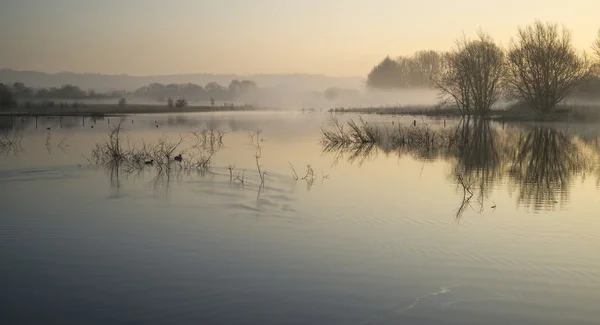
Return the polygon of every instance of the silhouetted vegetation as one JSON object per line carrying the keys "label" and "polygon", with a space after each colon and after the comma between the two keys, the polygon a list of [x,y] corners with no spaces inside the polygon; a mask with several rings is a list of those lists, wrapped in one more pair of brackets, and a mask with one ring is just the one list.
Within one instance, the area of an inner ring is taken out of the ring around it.
{"label": "silhouetted vegetation", "polygon": [[258,88],[255,82],[247,80],[240,81],[232,80],[228,87],[222,86],[215,82],[211,82],[203,87],[199,85],[191,83],[183,84],[170,84],[166,85],[155,83],[140,88],[134,91],[131,95],[141,98],[163,102],[171,98],[182,98],[193,101],[210,101],[213,106],[215,100],[234,100],[245,94]]}
{"label": "silhouetted vegetation", "polygon": [[556,111],[557,105],[567,98],[600,99],[600,32],[592,48],[599,60],[595,65],[584,55],[577,52],[572,45],[569,31],[554,24],[538,22],[518,30],[517,37],[506,52],[495,44],[489,36],[481,35],[477,41],[459,41],[457,49],[444,53],[429,51],[418,52],[411,57],[402,57],[395,59],[388,57],[374,67],[367,77],[367,86],[371,88],[388,89],[413,88],[417,87],[436,88],[441,92],[443,98],[442,105],[450,102],[460,110],[463,115],[486,115],[504,91],[508,100],[523,102],[539,116],[545,118]]}
{"label": "silhouetted vegetation", "polygon": [[182,98],[179,98],[175,103],[175,107],[178,108],[182,108],[187,107],[188,103],[186,99]]}
{"label": "silhouetted vegetation", "polygon": [[442,67],[443,61],[442,54],[434,51],[420,51],[409,57],[399,57],[394,60],[388,56],[380,63],[372,69],[367,78],[367,87],[384,89],[405,88],[429,88],[433,86],[432,78],[437,75]]}
{"label": "silhouetted vegetation", "polygon": [[335,117],[332,117],[332,121],[335,127],[333,131],[329,131],[322,129],[322,142],[326,144],[339,145],[344,146],[352,144],[373,144],[378,142],[381,138],[378,128],[371,126],[361,118],[359,116],[360,123],[358,124],[353,120],[348,121],[348,129],[344,131],[344,125],[339,122]]}
{"label": "silhouetted vegetation", "polygon": [[480,33],[478,40],[470,41],[464,39],[456,43],[458,48],[444,55],[444,67],[435,78],[435,87],[440,90],[446,100],[453,102],[463,115],[478,115],[483,116],[488,115],[493,104],[500,98],[501,90],[500,82],[504,71],[504,52],[493,41],[489,36]]}
{"label": "silhouetted vegetation", "polygon": [[176,141],[171,141],[164,137],[153,143],[147,143],[143,141],[141,145],[131,144],[128,137],[124,133],[124,118],[119,123],[113,127],[110,133],[105,137],[103,142],[96,144],[92,151],[89,161],[94,164],[102,165],[126,171],[132,171],[151,166],[161,169],[169,169],[173,166],[180,168],[205,170],[210,167],[212,156],[223,146],[223,131],[215,127],[210,127],[197,132],[192,132],[187,136],[181,137]]}
{"label": "silhouetted vegetation", "polygon": [[539,115],[545,116],[553,112],[557,104],[564,100],[574,88],[582,83],[591,74],[591,66],[589,60],[577,53],[572,45],[570,32],[565,29],[561,29],[555,24],[545,24],[537,21],[535,24],[519,29],[517,40],[513,41],[508,52],[507,69],[507,89],[512,96],[527,103]]}
{"label": "silhouetted vegetation", "polygon": [[596,55],[598,60],[600,60],[600,28],[598,31],[598,35],[592,47],[593,50]]}
{"label": "silhouetted vegetation", "polygon": [[34,89],[19,82],[9,85],[2,84],[0,88],[0,107],[14,106],[19,102],[29,109],[36,107],[52,107],[47,104],[55,102],[50,100],[82,101],[86,100],[119,99],[118,106],[124,106],[122,101],[127,97],[134,97],[163,103],[174,98],[179,98],[178,102],[167,102],[168,106],[181,108],[186,107],[189,100],[210,102],[214,106],[215,100],[232,101],[259,88],[254,82],[247,80],[240,81],[232,80],[228,87],[224,87],[214,82],[210,82],[204,87],[192,83],[184,84],[170,84],[166,85],[155,83],[140,88],[132,92],[116,91],[105,93],[99,93],[93,90],[85,91],[74,85],[66,85],[59,87]]}
{"label": "silhouetted vegetation", "polygon": [[16,103],[12,92],[9,86],[5,85],[2,83],[0,83],[0,109],[5,108],[13,107]]}
{"label": "silhouetted vegetation", "polygon": [[93,90],[85,91],[74,85],[65,85],[61,87],[43,88],[35,89],[27,86],[20,82],[16,82],[9,86],[6,86],[12,93],[15,99],[21,100],[23,101],[36,99],[40,100],[45,99],[64,99],[73,100],[96,99],[118,98],[123,96],[125,94],[119,91],[115,91],[107,93],[98,93]]}

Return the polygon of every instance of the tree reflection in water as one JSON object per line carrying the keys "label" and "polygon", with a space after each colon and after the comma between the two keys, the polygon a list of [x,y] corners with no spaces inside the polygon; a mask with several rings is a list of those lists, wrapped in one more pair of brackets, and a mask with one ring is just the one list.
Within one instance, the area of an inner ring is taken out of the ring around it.
{"label": "tree reflection in water", "polygon": [[[453,146],[451,146],[447,156],[452,158],[455,162],[452,175],[458,187],[463,193],[463,198],[461,204],[458,209],[456,215],[458,221],[468,206],[474,209],[478,212],[482,212],[484,208],[484,202],[486,198],[490,196],[493,186],[494,181],[501,177],[501,169],[502,163],[499,151],[500,146],[498,133],[489,121],[478,118],[473,119],[468,118],[461,121],[457,127],[452,137]],[[477,209],[471,205],[471,198],[476,197]]]}
{"label": "tree reflection in water", "polygon": [[[518,189],[517,204],[536,210],[551,210],[558,204],[566,202],[573,180],[577,175],[589,172],[600,172],[599,165],[585,149],[586,145],[574,137],[550,127],[537,126],[532,128],[514,127],[500,128],[489,121],[477,118],[464,118],[451,130],[441,129],[433,131],[429,127],[406,129],[412,132],[429,132],[421,136],[432,140],[409,144],[393,140],[399,132],[382,132],[382,139],[376,143],[346,144],[342,146],[323,144],[323,152],[333,154],[335,161],[345,158],[351,162],[357,161],[361,164],[381,151],[402,156],[408,154],[418,160],[443,159],[452,163],[451,180],[457,184],[457,189],[463,197],[456,212],[457,221],[469,207],[478,212],[483,212],[486,201],[491,195],[496,182],[505,178],[508,182],[510,191]],[[593,148],[588,146],[590,152],[598,152]]]}
{"label": "tree reflection in water", "polygon": [[573,139],[554,129],[541,127],[536,127],[528,132],[520,135],[518,142],[514,147],[513,162],[508,170],[511,180],[519,187],[518,203],[535,209],[550,208],[559,202],[564,203],[568,198],[568,192],[574,176],[579,173],[590,169],[591,165],[579,146],[575,143]]}

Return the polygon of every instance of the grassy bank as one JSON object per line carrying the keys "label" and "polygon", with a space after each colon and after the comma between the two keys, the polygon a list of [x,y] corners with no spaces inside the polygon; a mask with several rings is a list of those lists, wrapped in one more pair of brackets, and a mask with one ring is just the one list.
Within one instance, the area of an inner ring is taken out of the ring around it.
{"label": "grassy bank", "polygon": [[[600,122],[600,106],[590,105],[561,105],[550,115],[543,117],[536,114],[526,106],[521,104],[517,104],[504,109],[496,109],[491,111],[489,116],[484,118],[496,121],[546,121],[579,122]],[[461,113],[458,109],[438,106],[399,106],[397,107],[372,107],[350,108],[337,108],[329,110],[329,112],[342,113],[377,114],[386,115],[422,116],[431,117],[461,117]]]}

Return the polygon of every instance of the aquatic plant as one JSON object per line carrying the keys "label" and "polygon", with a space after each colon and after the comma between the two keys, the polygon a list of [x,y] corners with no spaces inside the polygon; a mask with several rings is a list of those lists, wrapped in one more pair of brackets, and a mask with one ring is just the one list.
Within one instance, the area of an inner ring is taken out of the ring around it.
{"label": "aquatic plant", "polygon": [[344,126],[339,122],[337,118],[332,117],[332,121],[335,126],[333,130],[327,130],[321,129],[322,133],[322,143],[342,145],[376,143],[381,140],[381,135],[379,130],[376,126],[370,125],[359,116],[359,124],[353,120],[350,120],[347,124],[348,126],[348,130],[344,130]]}
{"label": "aquatic plant", "polygon": [[262,149],[260,143],[264,140],[261,136],[262,130],[257,129],[249,133],[250,142],[250,146],[255,149],[255,159],[258,173],[261,180],[260,187],[264,187],[264,183],[266,171],[261,168],[260,159],[262,155]]}
{"label": "aquatic plant", "polygon": [[93,149],[89,159],[90,163],[104,165],[117,165],[126,170],[138,170],[148,166],[154,166],[160,170],[169,169],[174,165],[182,169],[198,169],[202,171],[206,170],[210,167],[213,155],[223,146],[223,131],[215,127],[210,127],[197,132],[192,132],[186,136],[180,136],[177,141],[173,141],[164,136],[154,142],[147,143],[143,140],[141,146],[132,145],[123,131],[124,118],[122,118],[103,139],[103,143],[97,143]]}

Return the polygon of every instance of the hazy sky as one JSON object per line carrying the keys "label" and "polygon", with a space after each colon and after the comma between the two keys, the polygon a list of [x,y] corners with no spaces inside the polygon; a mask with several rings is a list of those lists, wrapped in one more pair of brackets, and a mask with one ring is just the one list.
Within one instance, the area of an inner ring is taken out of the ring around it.
{"label": "hazy sky", "polygon": [[473,36],[480,27],[506,46],[518,26],[530,23],[537,19],[562,23],[572,30],[575,45],[588,50],[600,25],[600,0],[507,0],[503,1],[461,0],[196,0],[0,0],[0,67],[53,72],[65,71],[141,75],[188,73],[319,73],[337,76],[363,76],[387,54],[394,56],[411,53],[421,49],[445,50],[453,45],[453,41],[464,33]]}

